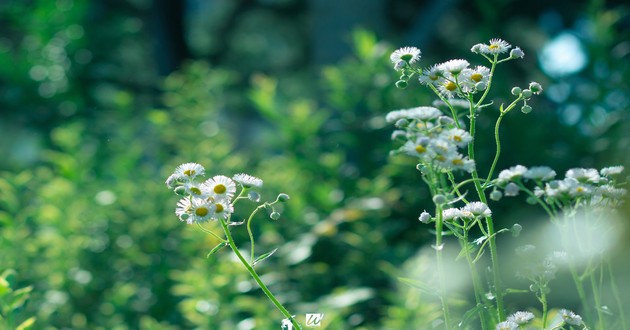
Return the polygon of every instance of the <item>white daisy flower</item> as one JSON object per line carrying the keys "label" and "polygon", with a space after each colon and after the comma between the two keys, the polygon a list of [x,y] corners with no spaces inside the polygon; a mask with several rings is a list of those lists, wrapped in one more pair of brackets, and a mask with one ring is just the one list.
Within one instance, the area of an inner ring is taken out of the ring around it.
{"label": "white daisy flower", "polygon": [[393,52],[390,56],[390,59],[395,66],[399,61],[404,61],[410,64],[417,62],[421,57],[421,52],[419,48],[413,47],[402,47]]}
{"label": "white daisy flower", "polygon": [[579,326],[583,324],[583,320],[582,320],[581,316],[580,316],[569,310],[565,309],[560,309],[559,314],[567,324]]}
{"label": "white daisy flower", "polygon": [[242,173],[233,176],[233,180],[238,183],[242,186],[246,188],[251,188],[253,187],[260,188],[263,186],[263,182],[264,181],[259,178],[246,174]]}
{"label": "white daisy flower", "polygon": [[467,211],[471,213],[475,216],[477,216],[486,217],[491,216],[492,212],[491,211],[485,203],[476,201],[477,202],[472,202],[466,205],[462,208],[462,211]]}
{"label": "white daisy flower", "polygon": [[442,131],[441,136],[454,143],[459,147],[464,147],[468,145],[472,140],[472,136],[466,131],[462,129],[456,128],[446,130]]}
{"label": "white daisy flower", "polygon": [[496,325],[495,330],[517,330],[519,329],[519,325],[512,321],[508,320],[499,323]]}
{"label": "white daisy flower", "polygon": [[600,174],[603,176],[607,176],[616,175],[622,173],[624,170],[624,166],[613,166],[609,167],[603,168],[600,170]]}
{"label": "white daisy flower", "polygon": [[497,180],[498,182],[503,184],[509,182],[509,181],[513,181],[523,176],[527,169],[525,166],[520,165],[516,165],[500,172]]}
{"label": "white daisy flower", "polygon": [[415,119],[418,120],[425,121],[436,118],[442,114],[440,110],[436,108],[427,106],[422,106],[413,108],[406,109],[396,110],[389,112],[386,116],[386,121],[391,123],[396,122],[401,119],[407,119],[411,120]]}
{"label": "white daisy flower", "polygon": [[205,181],[202,185],[202,189],[207,189],[210,193],[215,199],[219,199],[224,198],[229,200],[233,197],[236,191],[236,185],[234,181],[228,177],[221,175],[217,175]]}
{"label": "white daisy flower", "polygon": [[474,92],[480,90],[485,90],[489,81],[490,75],[490,69],[484,66],[477,66],[474,68],[470,68],[464,69],[459,77],[458,81],[462,87],[465,92]]}
{"label": "white daisy flower", "polygon": [[422,73],[419,77],[419,82],[426,85],[433,84],[437,84],[439,79],[444,77],[444,73],[443,73],[441,68],[437,65],[433,65],[433,66],[423,69]]}
{"label": "white daisy flower", "polygon": [[443,63],[439,64],[439,68],[444,71],[448,72],[456,76],[469,66],[469,62],[463,59],[454,59]]}
{"label": "white daisy flower", "polygon": [[206,198],[210,196],[211,194],[210,190],[203,184],[196,182],[188,182],[183,185],[186,193],[191,196],[197,198]]}
{"label": "white daisy flower", "polygon": [[442,212],[442,217],[444,221],[452,221],[462,217],[464,215],[463,214],[461,210],[457,208],[450,208],[448,209],[444,209]]}
{"label": "white daisy flower", "polygon": [[566,178],[571,178],[575,179],[580,182],[586,182],[597,183],[600,181],[600,177],[599,173],[596,169],[572,168],[567,171],[565,175]]}
{"label": "white daisy flower", "polygon": [[186,163],[177,167],[174,173],[178,180],[182,180],[186,182],[189,182],[193,180],[198,176],[202,176],[205,174],[205,170],[203,166],[199,164],[195,163]]}
{"label": "white daisy flower", "polygon": [[198,198],[184,198],[179,201],[175,212],[182,222],[183,221],[189,224],[197,223],[202,222],[206,222],[211,219],[214,213],[214,205],[207,200]]}
{"label": "white daisy flower", "polygon": [[450,80],[441,80],[438,86],[438,90],[443,97],[448,98],[448,99],[453,98],[457,95],[458,95],[458,85],[454,82]]}
{"label": "white daisy flower", "polygon": [[495,39],[491,39],[488,45],[484,44],[481,45],[479,49],[479,53],[486,54],[490,54],[492,55],[504,53],[508,51],[511,47],[511,45],[507,42],[503,40],[498,38],[493,38]]}
{"label": "white daisy flower", "polygon": [[234,211],[233,205],[226,199],[219,199],[214,201],[214,214],[213,212],[212,218],[218,220],[218,219],[222,219],[224,220],[228,218]]}
{"label": "white daisy flower", "polygon": [[513,314],[509,316],[508,315],[507,321],[511,321],[519,325],[522,325],[527,323],[533,319],[535,317],[533,313],[525,311],[518,311]]}
{"label": "white daisy flower", "polygon": [[523,177],[526,179],[545,181],[552,180],[556,175],[555,171],[549,167],[545,166],[536,166],[528,169],[523,173]]}

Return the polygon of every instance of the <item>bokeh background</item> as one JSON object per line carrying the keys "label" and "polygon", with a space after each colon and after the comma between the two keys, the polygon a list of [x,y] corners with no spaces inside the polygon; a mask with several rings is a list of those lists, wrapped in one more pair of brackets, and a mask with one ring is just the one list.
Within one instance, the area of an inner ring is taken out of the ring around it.
{"label": "bokeh background", "polygon": [[[265,179],[263,199],[273,199],[281,191],[292,196],[279,221],[259,217],[254,224],[259,251],[280,250],[258,268],[271,288],[294,314],[325,312],[324,327],[331,329],[424,329],[440,311],[432,300],[398,281],[397,277],[421,278],[431,271],[422,252],[432,239],[429,229],[417,221],[420,212],[431,207],[429,196],[411,158],[389,156],[391,127],[383,121],[387,111],[432,103],[431,93],[415,84],[403,91],[392,86],[397,78],[388,59],[391,50],[407,45],[422,48],[424,66],[454,58],[465,58],[475,65],[484,62],[469,52],[471,46],[498,36],[525,50],[526,58],[498,67],[493,94],[499,105],[513,86],[526,86],[532,80],[542,83],[546,92],[532,101],[532,114],[512,113],[503,122],[504,151],[499,170],[516,164],[553,166],[559,174],[572,167],[599,167],[629,163],[630,129],[630,7],[625,1],[403,0],[124,0],[100,1],[72,0],[0,1],[0,270],[12,269],[12,288],[33,287],[26,301],[9,308],[14,324],[35,316],[33,329],[278,329],[282,318],[227,250],[208,259],[206,255],[217,242],[195,229],[179,222],[173,213],[177,197],[167,190],[163,180],[182,162],[199,162],[213,175],[245,172]],[[517,199],[490,204],[501,228],[520,222],[526,231],[546,221],[536,209]],[[492,131],[496,108],[480,119],[477,155],[480,167],[487,168],[493,154]],[[614,251],[622,280],[629,274],[622,243]],[[536,300],[507,298],[514,310],[531,306]],[[570,307],[576,298],[569,293],[550,304]],[[246,232],[235,230],[236,239],[246,248]],[[512,257],[511,247],[499,251],[504,260]],[[505,278],[514,277],[510,269],[505,269]],[[245,207],[236,216],[249,214]]]}

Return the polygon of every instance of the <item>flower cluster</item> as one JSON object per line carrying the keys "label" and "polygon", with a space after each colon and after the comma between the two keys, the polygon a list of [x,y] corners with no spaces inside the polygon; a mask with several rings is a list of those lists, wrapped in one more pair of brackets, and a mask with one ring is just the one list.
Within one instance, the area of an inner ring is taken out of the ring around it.
{"label": "flower cluster", "polygon": [[[599,171],[592,168],[572,168],[567,171],[564,178],[560,180],[554,180],[556,172],[549,167],[541,166],[528,168],[521,165],[517,165],[502,171],[494,182],[498,188],[502,188],[505,196],[517,196],[520,191],[532,191],[524,185],[526,181],[534,182],[533,195],[544,200],[547,204],[566,205],[571,205],[578,201],[588,201],[590,205],[617,205],[626,193],[626,189],[618,187],[615,177],[623,171],[623,166],[606,167]],[[490,196],[494,199],[500,199],[501,195],[500,191],[496,190]]]}
{"label": "flower cluster", "polygon": [[535,317],[533,313],[524,311],[519,311],[509,316],[508,316],[506,320],[497,324],[495,328],[497,330],[518,330],[522,326],[530,322]]}
{"label": "flower cluster", "polygon": [[443,209],[442,216],[444,221],[454,221],[458,219],[473,219],[477,217],[487,217],[491,216],[492,212],[485,203],[481,202],[471,202],[460,208],[453,208]]}
{"label": "flower cluster", "polygon": [[475,167],[474,162],[457,150],[466,146],[472,141],[472,136],[466,131],[456,126],[453,119],[443,115],[439,109],[432,107],[424,106],[408,109],[392,111],[386,115],[386,121],[395,123],[398,128],[391,137],[405,140],[404,144],[398,151],[418,158],[423,165],[439,171],[463,170],[471,173]]}
{"label": "flower cluster", "polygon": [[243,189],[256,188],[261,187],[263,183],[261,179],[245,174],[239,174],[235,175],[231,178],[221,175],[217,175],[203,181],[199,179],[205,176],[205,169],[201,165],[194,163],[186,163],[177,167],[174,173],[170,175],[166,181],[167,188],[174,190],[179,195],[185,196],[177,203],[175,212],[180,220],[190,224],[205,222],[212,220],[228,219],[234,211],[233,202],[237,189],[237,185]]}

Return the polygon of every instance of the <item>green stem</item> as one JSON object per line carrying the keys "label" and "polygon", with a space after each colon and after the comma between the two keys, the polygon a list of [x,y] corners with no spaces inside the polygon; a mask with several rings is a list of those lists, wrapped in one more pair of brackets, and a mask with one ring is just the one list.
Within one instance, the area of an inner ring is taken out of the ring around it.
{"label": "green stem", "polygon": [[[467,262],[471,273],[474,291],[477,306],[484,304],[484,293],[483,288],[481,284],[480,279],[475,266],[471,257],[471,253],[470,248],[468,242],[468,234],[469,232],[467,228],[464,228],[464,236],[463,241],[465,252]],[[485,310],[481,310],[479,314],[481,321],[482,329],[485,330],[487,323],[486,314]]]}
{"label": "green stem", "polygon": [[443,226],[442,211],[442,205],[438,204],[436,207],[436,241],[435,246],[438,272],[440,289],[440,298],[442,306],[443,314],[445,321],[445,325],[446,329],[451,329],[450,322],[450,313],[448,305],[446,299],[446,283],[443,261],[443,253],[442,230]]}
{"label": "green stem", "polygon": [[255,258],[255,243],[252,230],[251,231],[251,226],[252,220],[254,216],[260,209],[265,207],[266,204],[261,204],[263,205],[258,206],[250,215],[247,221],[247,230],[250,241],[251,246],[250,257],[251,261],[250,263],[253,267],[253,265]]}
{"label": "green stem", "polygon": [[288,311],[277,299],[273,294],[262,281],[259,276],[251,265],[247,261],[240,252],[233,239],[229,229],[225,220],[220,218],[220,222],[227,237],[228,243],[233,251],[244,266],[266,295],[271,301],[280,311],[286,318],[291,320],[292,324],[296,327],[297,330],[302,330],[302,328],[292,315]]}
{"label": "green stem", "polygon": [[600,330],[604,330],[605,329],[604,322],[604,316],[602,311],[601,298],[599,292],[599,286],[598,286],[593,272],[588,276],[590,277],[591,287],[594,299],[595,307],[597,312],[598,322],[598,327]]}
{"label": "green stem", "polygon": [[495,137],[496,151],[491,167],[487,176],[486,175],[487,180],[486,181],[482,187],[482,189],[484,189],[489,185],[492,180],[492,176],[499,159],[501,151],[501,146],[499,134],[499,130],[501,122],[504,116],[504,113],[501,113],[498,118],[495,125],[495,129],[494,133]]}
{"label": "green stem", "polygon": [[541,288],[540,293],[541,295],[540,300],[542,304],[543,311],[542,320],[542,328],[544,329],[546,328],[548,313],[547,308],[548,308],[547,304],[546,295],[544,291],[545,288]]}
{"label": "green stem", "polygon": [[628,329],[626,324],[625,315],[621,299],[619,295],[619,290],[617,286],[611,263],[609,257],[606,260],[612,290],[614,298],[617,304],[618,313],[620,316],[622,328],[624,330]]}
{"label": "green stem", "polygon": [[[485,217],[486,221],[488,236],[488,242],[490,250],[492,273],[494,289],[494,294],[496,299],[497,315],[499,320],[505,320],[505,311],[503,305],[503,293],[500,282],[498,258],[494,226],[492,217]],[[473,138],[468,147],[468,155],[471,160],[475,160],[474,152],[475,132],[476,127],[475,112],[473,105],[470,110],[470,133]],[[481,202],[487,204],[487,199],[485,195],[484,190],[480,183],[477,170],[475,169],[472,173],[475,188]]]}
{"label": "green stem", "polygon": [[586,315],[584,315],[587,320],[591,320],[591,313],[588,307],[589,306],[582,282],[572,262],[569,262],[569,269],[578,293],[581,303],[583,307],[586,312]]}

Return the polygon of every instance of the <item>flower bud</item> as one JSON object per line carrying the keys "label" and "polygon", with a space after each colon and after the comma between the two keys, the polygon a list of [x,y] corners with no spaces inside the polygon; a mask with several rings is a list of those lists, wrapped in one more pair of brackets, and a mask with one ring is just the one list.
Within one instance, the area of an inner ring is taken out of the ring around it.
{"label": "flower bud", "polygon": [[514,58],[512,59],[518,58],[522,58],[524,57],[524,53],[518,46],[510,51],[510,58]]}
{"label": "flower bud", "polygon": [[429,213],[425,211],[423,211],[419,217],[419,221],[423,223],[429,223],[431,219],[431,217]]}
{"label": "flower bud", "polygon": [[187,195],[186,190],[184,186],[177,186],[179,187],[175,187],[174,190],[175,193],[180,196],[185,196]]}
{"label": "flower bud", "polygon": [[489,196],[491,200],[498,201],[503,197],[503,193],[501,191],[497,190],[493,190],[490,194]]}
{"label": "flower bud", "polygon": [[396,121],[394,125],[396,126],[394,127],[404,128],[408,126],[409,125],[409,121],[407,119],[401,118]]}
{"label": "flower bud", "polygon": [[513,233],[511,234],[515,237],[517,237],[519,236],[522,229],[522,226],[519,224],[514,224],[510,230]]}
{"label": "flower bud", "polygon": [[440,205],[446,203],[448,201],[446,197],[444,195],[438,194],[433,197],[433,202],[438,205]]}
{"label": "flower bud", "polygon": [[482,91],[486,89],[487,87],[487,83],[485,82],[479,82],[475,84],[475,88],[479,91]]}
{"label": "flower bud", "polygon": [[513,87],[511,90],[511,94],[515,96],[517,96],[521,94],[522,90],[520,87]]}
{"label": "flower bud", "polygon": [[540,94],[543,90],[542,86],[539,83],[535,82],[531,82],[529,85],[529,89],[535,94]]}
{"label": "flower bud", "polygon": [[532,95],[532,91],[528,89],[526,89],[522,91],[522,96],[527,99],[531,97]]}
{"label": "flower bud", "polygon": [[477,44],[475,45],[471,48],[471,52],[479,54],[481,52],[481,48],[484,46],[481,44]]}
{"label": "flower bud", "polygon": [[252,191],[248,192],[248,199],[254,202],[259,202],[261,197],[259,193],[255,191]]}
{"label": "flower bud", "polygon": [[277,200],[281,202],[285,202],[289,200],[290,198],[290,196],[285,193],[280,193],[277,198]]}
{"label": "flower bud", "polygon": [[274,211],[270,214],[270,218],[273,220],[278,220],[280,217],[280,213],[279,213],[275,211]]}
{"label": "flower bud", "polygon": [[519,194],[519,190],[520,190],[519,186],[512,182],[505,187],[505,195],[508,196],[516,196]]}
{"label": "flower bud", "polygon": [[399,60],[401,61],[396,62],[394,66],[394,68],[396,71],[400,71],[401,70],[405,67],[407,63],[403,60]]}
{"label": "flower bud", "polygon": [[537,203],[537,201],[535,197],[530,196],[526,199],[526,203],[530,204],[531,205],[536,205]]}
{"label": "flower bud", "polygon": [[524,105],[521,109],[521,112],[525,114],[527,114],[531,112],[532,111],[532,107],[528,105]]}
{"label": "flower bud", "polygon": [[396,87],[400,89],[405,89],[408,85],[407,81],[403,80],[398,80],[395,84]]}

